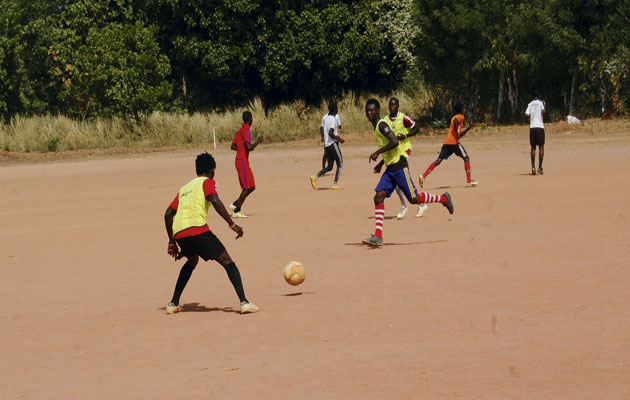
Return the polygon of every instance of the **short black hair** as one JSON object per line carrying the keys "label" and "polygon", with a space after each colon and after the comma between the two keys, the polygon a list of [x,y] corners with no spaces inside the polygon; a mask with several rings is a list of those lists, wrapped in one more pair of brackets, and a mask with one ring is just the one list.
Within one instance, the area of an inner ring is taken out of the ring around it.
{"label": "short black hair", "polygon": [[336,113],[337,109],[337,104],[335,102],[331,102],[328,106],[329,113]]}
{"label": "short black hair", "polygon": [[391,97],[389,101],[390,103],[393,102],[397,104],[399,104],[399,100],[395,97]]}
{"label": "short black hair", "polygon": [[252,115],[250,111],[244,111],[242,114],[242,118],[243,122],[246,122],[251,120],[252,119]]}
{"label": "short black hair", "polygon": [[212,155],[206,152],[198,155],[195,161],[197,175],[208,174],[212,170],[216,169],[216,164],[215,160]]}
{"label": "short black hair", "polygon": [[370,105],[375,105],[376,107],[376,108],[380,109],[380,104],[377,99],[373,98],[371,98],[367,100],[366,104],[366,108]]}
{"label": "short black hair", "polygon": [[458,114],[462,112],[463,110],[463,105],[460,103],[456,103],[454,107],[454,112]]}

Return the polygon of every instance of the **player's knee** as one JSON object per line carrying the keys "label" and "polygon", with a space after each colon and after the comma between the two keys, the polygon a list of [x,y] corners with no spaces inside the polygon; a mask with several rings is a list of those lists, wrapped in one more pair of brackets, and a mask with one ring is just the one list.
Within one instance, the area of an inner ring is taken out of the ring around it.
{"label": "player's knee", "polygon": [[228,251],[225,251],[215,260],[224,267],[229,264],[233,262],[233,261],[227,252]]}
{"label": "player's knee", "polygon": [[441,164],[442,161],[443,160],[438,158],[434,163],[435,166],[437,166]]}
{"label": "player's knee", "polygon": [[470,161],[470,157],[467,155],[464,157],[463,158],[465,162],[469,162]]}
{"label": "player's knee", "polygon": [[197,255],[195,255],[191,257],[188,257],[186,264],[191,271],[195,269],[197,265],[199,260],[199,256]]}

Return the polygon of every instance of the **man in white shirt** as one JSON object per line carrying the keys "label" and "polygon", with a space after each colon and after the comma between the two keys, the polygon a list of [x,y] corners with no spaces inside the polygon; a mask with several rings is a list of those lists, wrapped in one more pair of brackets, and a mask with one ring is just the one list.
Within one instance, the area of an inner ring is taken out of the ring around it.
{"label": "man in white shirt", "polygon": [[344,143],[344,139],[339,136],[338,129],[340,125],[340,120],[338,117],[338,109],[336,103],[329,103],[329,113],[323,117],[320,128],[320,132],[324,146],[325,154],[327,161],[327,165],[320,170],[317,174],[310,177],[311,184],[313,189],[317,189],[316,183],[317,179],[332,170],[334,162],[337,166],[334,181],[331,189],[336,190],[343,189],[338,183],[343,165],[343,161],[339,145],[339,143]]}
{"label": "man in white shirt", "polygon": [[[530,119],[530,135],[531,157],[532,175],[536,175],[537,171],[541,176],[543,173],[543,166],[542,168],[544,154],[545,134],[544,127],[543,116],[546,111],[544,102],[540,98],[539,93],[536,93],[534,100],[529,103],[525,113]],[[539,166],[536,172],[535,163],[536,146],[539,146]]]}

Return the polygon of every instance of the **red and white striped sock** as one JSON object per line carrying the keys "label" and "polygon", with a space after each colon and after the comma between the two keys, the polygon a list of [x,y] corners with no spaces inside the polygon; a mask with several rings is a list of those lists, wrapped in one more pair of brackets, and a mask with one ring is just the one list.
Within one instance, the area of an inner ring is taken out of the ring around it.
{"label": "red and white striped sock", "polygon": [[446,203],[447,199],[445,196],[441,195],[433,194],[425,192],[421,192],[417,198],[418,198],[418,204],[433,203],[442,203],[442,204]]}
{"label": "red and white striped sock", "polygon": [[374,235],[382,239],[383,237],[382,233],[383,229],[384,215],[385,214],[384,210],[385,208],[384,203],[380,204],[375,205],[375,231]]}

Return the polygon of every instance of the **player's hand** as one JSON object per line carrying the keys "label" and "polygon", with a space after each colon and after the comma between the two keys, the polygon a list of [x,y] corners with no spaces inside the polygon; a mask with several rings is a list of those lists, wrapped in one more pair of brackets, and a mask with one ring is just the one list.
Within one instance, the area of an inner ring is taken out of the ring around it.
{"label": "player's hand", "polygon": [[469,125],[467,130],[472,130],[475,126],[475,124],[471,124]]}
{"label": "player's hand", "polygon": [[235,239],[237,239],[243,236],[244,232],[242,228],[239,226],[235,224],[230,227],[233,231],[237,233],[237,235]]}
{"label": "player's hand", "polygon": [[264,138],[262,135],[257,138],[257,142],[259,143],[263,142]]}
{"label": "player's hand", "polygon": [[343,138],[339,137],[339,142],[343,144],[345,141]]}
{"label": "player's hand", "polygon": [[381,172],[382,164],[381,163],[377,164],[374,168],[374,173],[377,174]]}
{"label": "player's hand", "polygon": [[175,261],[178,259],[179,251],[179,249],[176,242],[174,241],[168,243],[168,254],[173,257]]}
{"label": "player's hand", "polygon": [[376,161],[378,158],[378,152],[375,152],[370,155],[369,162],[372,161]]}

